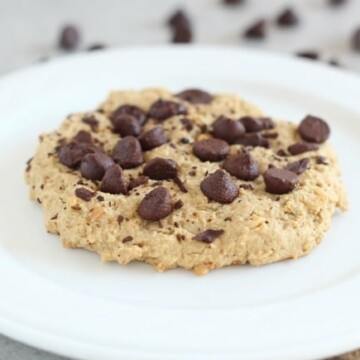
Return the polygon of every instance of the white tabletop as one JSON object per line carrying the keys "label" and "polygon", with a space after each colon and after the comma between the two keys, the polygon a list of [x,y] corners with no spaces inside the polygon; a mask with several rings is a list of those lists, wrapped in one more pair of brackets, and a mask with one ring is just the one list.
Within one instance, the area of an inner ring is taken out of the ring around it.
{"label": "white tabletop", "polygon": [[[355,29],[360,26],[360,0],[349,0],[347,5],[333,9],[326,5],[327,0],[248,0],[244,6],[224,7],[219,0],[57,0],[0,0],[0,27],[1,41],[0,74],[15,70],[28,65],[44,57],[72,56],[58,51],[57,46],[59,28],[64,24],[71,23],[78,25],[82,33],[82,50],[94,43],[104,43],[112,47],[147,44],[164,44],[169,42],[170,34],[165,22],[169,15],[179,7],[186,9],[192,17],[196,43],[253,47],[261,49],[291,53],[306,50],[317,50],[321,55],[324,62],[335,57],[346,69],[360,72],[360,54],[351,49],[350,38]],[[63,358],[26,346],[0,335],[0,360],[59,360]],[[296,10],[301,20],[300,25],[292,29],[283,29],[276,26],[273,18],[290,3]],[[267,39],[258,41],[250,41],[242,38],[241,33],[258,18],[265,18],[269,20]]]}

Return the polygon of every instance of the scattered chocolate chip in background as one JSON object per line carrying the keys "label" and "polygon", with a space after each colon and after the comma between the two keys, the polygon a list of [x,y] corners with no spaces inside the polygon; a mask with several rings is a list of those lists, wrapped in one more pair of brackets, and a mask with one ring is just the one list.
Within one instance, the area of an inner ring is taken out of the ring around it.
{"label": "scattered chocolate chip in background", "polygon": [[105,44],[99,43],[96,43],[92,44],[85,49],[88,51],[93,51],[102,50],[106,48],[107,46]]}
{"label": "scattered chocolate chip in background", "polygon": [[277,18],[277,24],[281,27],[291,27],[296,26],[299,22],[299,17],[293,8],[287,8],[281,12]]}
{"label": "scattered chocolate chip in background", "polygon": [[219,237],[224,233],[224,230],[214,230],[210,229],[200,233],[193,237],[193,240],[200,241],[209,244],[211,243]]}
{"label": "scattered chocolate chip in background", "polygon": [[72,51],[78,48],[80,44],[80,39],[81,37],[79,29],[74,25],[65,25],[61,30],[59,42],[59,47],[64,50],[68,51]]}
{"label": "scattered chocolate chip in background", "polygon": [[311,60],[315,60],[319,59],[320,56],[318,52],[316,51],[310,50],[306,50],[304,51],[300,51],[296,53],[296,56],[303,58],[309,59]]}
{"label": "scattered chocolate chip in background", "polygon": [[249,27],[247,28],[243,34],[244,37],[250,39],[254,39],[258,40],[263,39],[265,38],[267,34],[266,29],[267,24],[265,20],[263,19],[259,19],[261,20],[258,20]]}

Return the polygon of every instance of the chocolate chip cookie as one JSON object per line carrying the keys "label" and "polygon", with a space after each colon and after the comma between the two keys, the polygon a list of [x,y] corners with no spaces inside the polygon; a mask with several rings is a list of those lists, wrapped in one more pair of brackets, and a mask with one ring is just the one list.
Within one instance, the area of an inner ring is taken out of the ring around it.
{"label": "chocolate chip cookie", "polygon": [[25,173],[31,199],[38,201],[44,209],[46,226],[49,232],[59,235],[67,248],[83,248],[99,253],[103,261],[114,261],[125,264],[135,260],[150,263],[159,271],[179,267],[193,270],[197,274],[204,274],[213,269],[231,265],[249,264],[260,265],[306,255],[322,240],[336,209],[347,210],[347,201],[336,155],[328,142],[332,131],[325,119],[312,115],[306,116],[297,123],[271,119],[254,106],[235,96],[213,94],[200,89],[187,89],[174,94],[164,89],[153,88],[140,91],[122,91],[112,93],[100,107],[93,111],[70,115],[55,132],[40,135],[40,143],[35,155],[28,163]]}

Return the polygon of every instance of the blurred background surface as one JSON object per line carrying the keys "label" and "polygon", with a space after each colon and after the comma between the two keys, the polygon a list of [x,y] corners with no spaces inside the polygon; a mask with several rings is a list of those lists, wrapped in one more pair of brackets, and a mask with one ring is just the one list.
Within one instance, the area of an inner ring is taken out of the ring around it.
{"label": "blurred background surface", "polygon": [[[360,28],[360,0],[244,0],[237,5],[226,5],[224,0],[27,0],[0,0],[0,75],[40,61],[49,61],[64,56],[70,56],[75,52],[81,52],[94,45],[104,45],[111,48],[139,45],[155,45],[171,43],[172,33],[166,22],[177,9],[183,9],[189,17],[193,36],[192,44],[206,44],[256,48],[261,50],[281,52],[294,55],[299,52],[315,52],[326,67],[330,61],[336,61],[345,69],[360,72],[360,34],[359,38],[359,49],[355,50],[352,45],[355,31]],[[23,345],[0,335],[0,360],[59,360],[63,358]],[[76,26],[80,35],[80,40],[75,51],[65,51],[58,46],[61,29],[68,24]],[[243,37],[244,32],[261,18],[266,21],[263,38],[256,39]],[[279,26],[275,20],[287,8],[291,8],[299,20],[295,26]],[[360,359],[360,353],[354,353],[341,359]]]}

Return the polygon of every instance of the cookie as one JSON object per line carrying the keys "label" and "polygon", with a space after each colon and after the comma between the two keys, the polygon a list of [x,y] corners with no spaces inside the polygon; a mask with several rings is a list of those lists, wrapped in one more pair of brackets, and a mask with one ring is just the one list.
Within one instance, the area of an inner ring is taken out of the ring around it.
{"label": "cookie", "polygon": [[211,94],[200,89],[190,89],[174,94],[164,89],[153,88],[140,91],[122,91],[111,93],[104,103],[95,111],[70,115],[55,132],[40,135],[40,145],[25,172],[31,199],[39,202],[44,210],[46,227],[49,232],[59,235],[65,247],[87,249],[98,253],[103,261],[116,261],[123,265],[135,260],[151,264],[159,271],[180,267],[191,270],[200,276],[215,268],[242,264],[261,265],[287,259],[295,259],[307,254],[319,243],[330,226],[332,216],[337,209],[346,210],[347,202],[345,190],[341,180],[338,160],[328,141],[330,129],[326,121],[314,116],[308,116],[299,124],[265,117],[258,108],[235,96]]}

